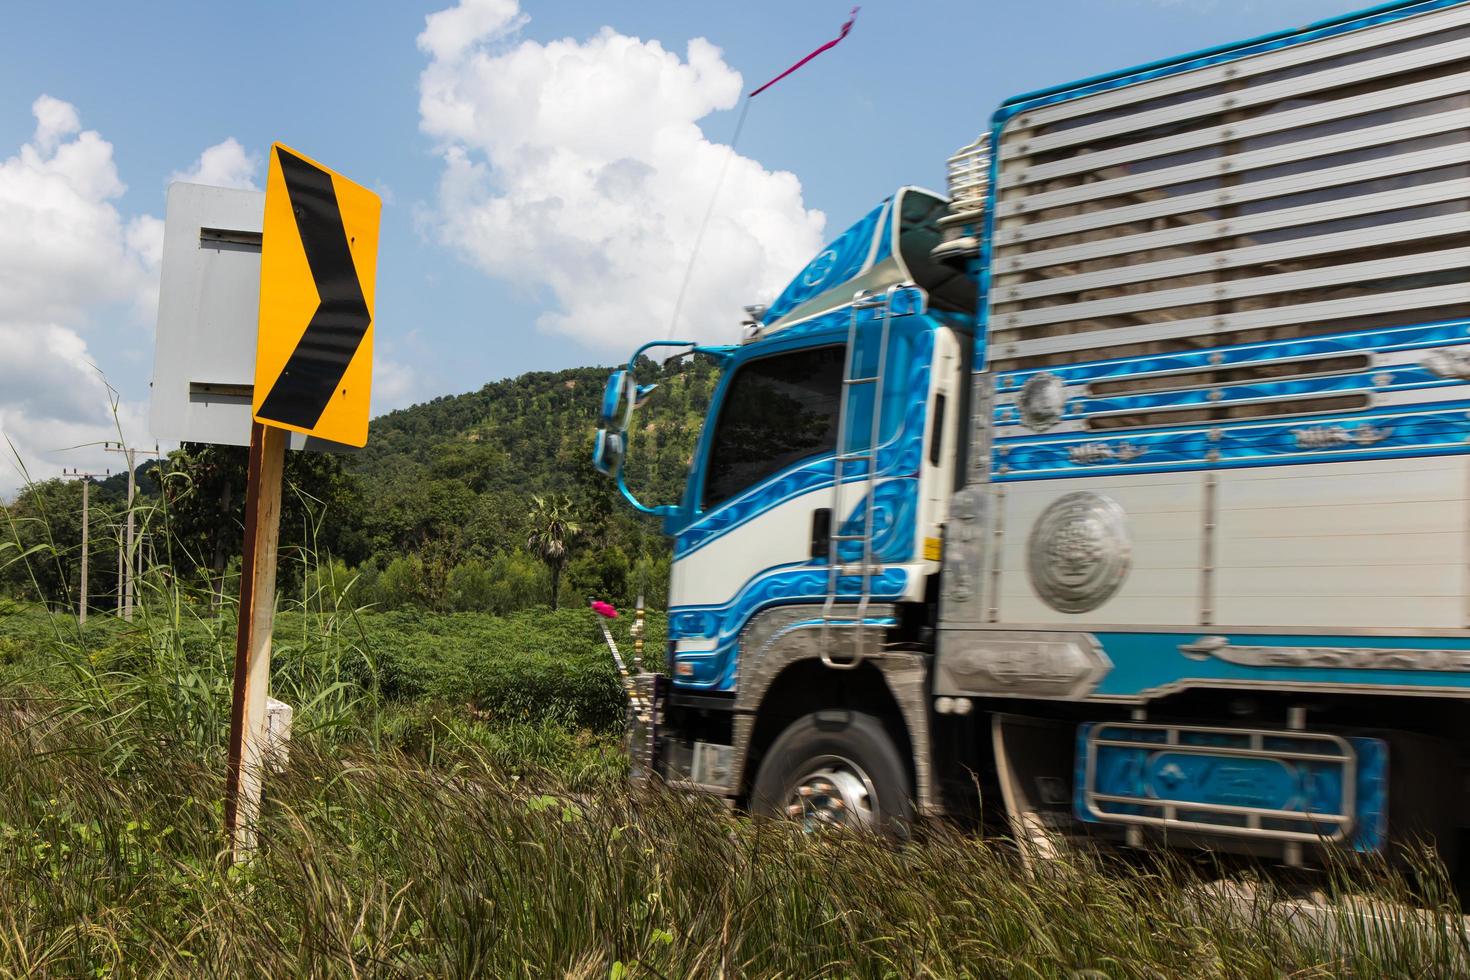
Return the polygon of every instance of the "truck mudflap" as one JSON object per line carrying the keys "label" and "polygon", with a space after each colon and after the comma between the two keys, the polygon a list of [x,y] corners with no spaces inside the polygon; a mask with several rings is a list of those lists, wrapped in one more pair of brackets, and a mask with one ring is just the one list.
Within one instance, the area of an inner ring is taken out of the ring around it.
{"label": "truck mudflap", "polygon": [[1179,833],[1229,836],[1304,843],[1334,843],[1364,852],[1381,850],[1387,836],[1388,744],[1380,739],[1296,731],[1202,727],[1136,723],[1089,723],[1079,726],[1076,742],[1075,816],[1083,822],[1151,827]]}

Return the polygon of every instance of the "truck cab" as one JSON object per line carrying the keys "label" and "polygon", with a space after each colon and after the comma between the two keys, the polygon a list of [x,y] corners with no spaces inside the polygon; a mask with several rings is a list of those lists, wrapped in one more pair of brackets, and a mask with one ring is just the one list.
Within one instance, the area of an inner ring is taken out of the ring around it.
{"label": "truck cab", "polygon": [[[941,530],[957,483],[974,315],[974,290],[964,267],[934,260],[949,210],[944,197],[907,186],[879,204],[814,258],[777,299],[746,324],[741,345],[717,351],[675,343],[674,350],[701,349],[720,358],[721,375],[679,505],[654,508],[674,542],[669,615],[669,711],[720,733],[714,740],[664,738],[666,775],[732,800],[747,801],[745,761],[779,733],[773,707],[784,697],[797,709],[813,668],[842,677],[842,685],[897,704],[884,676],[894,646],[904,645],[905,695],[915,712],[923,707],[913,662],[933,636]],[[614,418],[625,400],[613,393],[608,400]],[[621,446],[623,431],[600,435]]]}

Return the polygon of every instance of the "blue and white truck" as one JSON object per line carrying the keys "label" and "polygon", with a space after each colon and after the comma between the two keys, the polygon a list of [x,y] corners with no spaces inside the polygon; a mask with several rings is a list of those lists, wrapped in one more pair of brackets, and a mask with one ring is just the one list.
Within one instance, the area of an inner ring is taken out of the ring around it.
{"label": "blue and white truck", "polygon": [[[651,343],[609,380],[595,456],[637,508],[660,516],[673,540],[667,677],[643,676],[634,736],[637,771],[771,815],[879,828],[1000,802],[1018,839],[1042,846],[1059,837],[1206,847],[1310,866],[1334,848],[1373,852],[1428,838],[1452,865],[1470,816],[1470,2],[1417,0],[1010,98],[980,138],[949,160],[949,197],[904,187],[823,250],[728,348]],[[722,373],[680,503],[645,507],[621,479],[637,403],[651,394],[632,381],[638,358],[693,351],[720,361]]]}

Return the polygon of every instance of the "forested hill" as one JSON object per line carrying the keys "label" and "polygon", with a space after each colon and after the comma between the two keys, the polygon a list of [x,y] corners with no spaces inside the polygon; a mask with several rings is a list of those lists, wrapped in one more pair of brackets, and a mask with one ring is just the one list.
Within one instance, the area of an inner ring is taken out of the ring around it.
{"label": "forested hill", "polygon": [[[362,541],[350,549],[360,558],[409,551],[451,561],[468,554],[488,555],[524,545],[527,515],[533,495],[565,497],[587,544],[617,544],[631,558],[663,550],[655,529],[619,501],[611,484],[591,467],[590,456],[607,369],[598,367],[534,373],[488,384],[476,392],[440,398],[374,419],[365,451],[346,463],[363,497]],[[638,370],[639,383],[660,385],[636,418],[633,448],[628,464],[629,483],[648,503],[676,502],[718,373],[710,362],[696,358],[667,368],[645,360]]]}
{"label": "forested hill", "polygon": [[[368,445],[350,466],[374,486],[401,478],[461,481],[475,489],[510,489],[534,493],[571,491],[590,471],[590,453],[608,368],[592,367],[533,373],[485,385],[478,391],[439,398],[373,419]],[[657,383],[659,387],[636,419],[636,450],[629,462],[630,480],[664,500],[678,493],[717,375],[707,360],[695,359],[666,369],[644,360],[637,375],[641,384]]]}
{"label": "forested hill", "polygon": [[[289,593],[323,558],[358,576],[357,597],[385,609],[403,605],[505,612],[548,601],[555,580],[568,600],[592,593],[624,602],[644,589],[653,602],[667,576],[668,544],[656,524],[622,502],[611,482],[594,471],[590,459],[607,368],[582,368],[528,374],[391,413],[372,421],[367,449],[353,456],[288,453],[281,529],[282,583]],[[186,444],[162,462],[140,463],[141,523],[154,529],[149,544],[181,578],[229,591],[242,544],[246,455],[244,448]],[[630,486],[650,504],[677,502],[717,374],[711,362],[699,357],[669,368],[645,360],[637,371],[639,383],[659,385],[637,417],[628,469]],[[0,596],[11,594],[66,605],[79,582],[81,488],[78,481],[56,479],[29,486],[11,504],[0,503],[0,523],[21,553],[55,553],[35,579],[25,563],[0,564]],[[124,475],[97,485],[91,501],[92,592],[108,603],[115,593],[116,541],[127,481]],[[554,522],[569,524],[563,556],[554,563],[528,547],[528,536]]]}

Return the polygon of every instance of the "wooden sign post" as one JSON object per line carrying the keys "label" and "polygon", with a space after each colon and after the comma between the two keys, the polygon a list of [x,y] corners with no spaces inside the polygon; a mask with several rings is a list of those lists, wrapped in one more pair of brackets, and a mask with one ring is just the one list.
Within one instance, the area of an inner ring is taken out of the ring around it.
{"label": "wooden sign post", "polygon": [[235,861],[247,860],[256,848],[263,776],[274,747],[267,744],[269,677],[284,459],[291,431],[359,447],[367,440],[372,358],[373,303],[381,201],[376,194],[282,145],[272,145],[264,204],[255,381],[253,388],[244,544],[225,805],[225,828]]}
{"label": "wooden sign post", "polygon": [[266,715],[275,596],[277,555],[285,452],[288,432],[256,421],[252,426],[247,475],[245,528],[225,804],[225,824],[235,861],[245,860],[254,849],[266,752]]}

